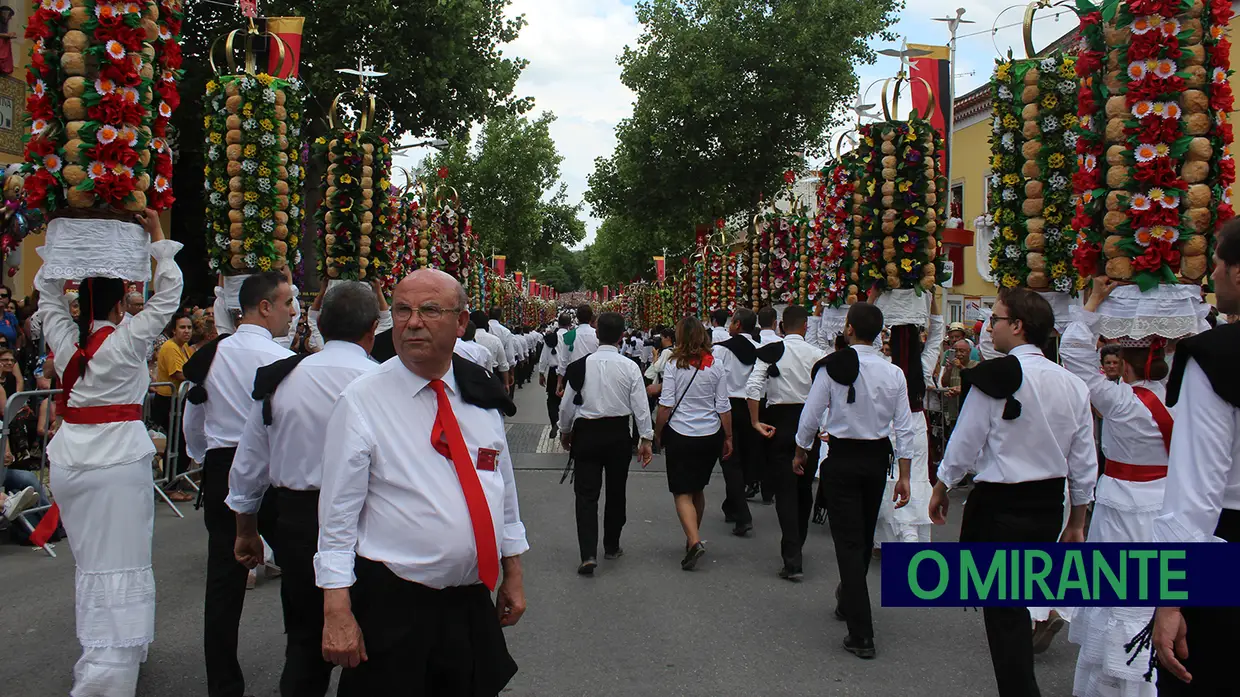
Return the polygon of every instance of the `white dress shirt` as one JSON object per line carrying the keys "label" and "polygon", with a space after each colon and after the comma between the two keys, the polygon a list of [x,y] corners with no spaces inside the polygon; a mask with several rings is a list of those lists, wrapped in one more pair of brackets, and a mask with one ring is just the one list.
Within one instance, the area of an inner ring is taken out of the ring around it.
{"label": "white dress shirt", "polygon": [[488,324],[489,333],[498,338],[501,342],[504,348],[507,362],[510,366],[514,365],[521,359],[517,347],[516,340],[510,330],[497,320],[491,319]]}
{"label": "white dress shirt", "polygon": [[758,344],[760,346],[764,346],[771,343],[782,340],[778,333],[772,329],[761,329],[760,332]]}
{"label": "white dress shirt", "polygon": [[[310,309],[307,314],[308,324],[310,334],[308,342],[308,346],[311,351],[317,351],[322,349],[324,345],[324,340],[318,328],[318,319],[321,313],[321,310]],[[379,334],[393,328],[393,323],[390,310],[383,310],[379,312],[378,321],[378,325],[375,333]]]}
{"label": "white dress shirt", "polygon": [[[540,353],[536,369],[537,374],[544,376],[548,375],[550,370],[555,369],[558,363],[558,356],[552,355],[551,348],[544,344]],[[557,345],[557,353],[562,347]]]}
{"label": "white dress shirt", "polygon": [[328,341],[322,350],[302,360],[280,385],[272,397],[272,425],[263,424],[263,402],[254,401],[229,474],[229,492],[225,502],[235,513],[257,514],[267,488],[271,486],[301,491],[319,490],[321,483],[322,455],[332,406],[346,386],[359,376],[378,366],[360,345],[344,341]]}
{"label": "white dress shirt", "polygon": [[[730,398],[739,399],[744,399],[748,397],[747,384],[754,368],[752,364],[748,365],[738,359],[729,349],[717,346],[712,350],[716,360],[727,373],[727,387]],[[742,333],[738,335],[757,349],[757,345],[750,336]]]}
{"label": "white dress shirt", "polygon": [[711,342],[715,344],[731,339],[731,335],[727,327],[712,327],[711,332]]}
{"label": "white dress shirt", "polygon": [[643,363],[648,364],[652,362],[654,354],[654,347],[643,340],[641,348],[641,356]]}
{"label": "white dress shirt", "polygon": [[[232,319],[233,314],[226,305],[223,294],[223,289],[217,286],[215,290],[216,298],[214,305],[214,320],[218,334],[232,334],[237,331]],[[300,292],[297,286],[291,285],[290,290],[293,304],[294,314],[286,334],[280,337],[274,337],[273,341],[285,349],[290,348],[299,324],[301,313],[299,298]],[[315,325],[311,324],[312,338]],[[322,347],[321,335],[318,346]]]}
{"label": "white dress shirt", "polygon": [[466,341],[458,337],[455,344],[454,353],[463,357],[491,372],[495,370],[496,362],[490,351],[485,347],[475,341]]}
{"label": "white dress shirt", "polygon": [[[397,356],[356,380],[343,391],[332,412],[323,456],[318,552],[315,557],[316,584],[325,589],[352,586],[355,554],[382,563],[403,579],[436,588],[479,584],[475,537],[462,486],[452,462],[433,448],[430,436],[438,409],[436,396],[428,381],[409,371]],[[481,448],[497,451],[494,471],[477,471],[489,507],[499,557],[519,556],[529,548],[519,512],[518,499],[502,414],[465,403],[461,398],[452,367],[443,377],[451,407],[475,465]]]}
{"label": "white dress shirt", "polygon": [[976,472],[975,481],[998,483],[1020,483],[1068,477],[1071,506],[1086,505],[1092,498],[1097,478],[1097,464],[1089,390],[1084,382],[1064,368],[1048,360],[1036,346],[1021,345],[1008,352],[1019,359],[1023,375],[1022,384],[1013,395],[1021,404],[1021,416],[1011,421],[1002,418],[1006,400],[993,398],[973,388],[960,408],[958,419],[938,471],[938,478],[950,487],[959,483],[969,471]]}
{"label": "white dress shirt", "polygon": [[208,394],[208,400],[202,405],[187,405],[184,427],[187,449],[194,455],[204,455],[207,450],[237,447],[247,419],[255,402],[252,396],[256,369],[292,355],[292,352],[276,343],[266,328],[252,324],[241,324],[235,333],[220,341],[204,386]]}
{"label": "white dress shirt", "polygon": [[716,363],[700,371],[693,367],[679,368],[676,361],[670,358],[670,349],[666,352],[669,356],[663,371],[663,388],[658,402],[660,406],[671,408],[679,402],[667,425],[681,435],[693,437],[708,436],[717,433],[722,425],[720,415],[731,412],[725,368]]}
{"label": "white dress shirt", "polygon": [[757,401],[766,396],[768,406],[781,405],[804,404],[812,386],[811,372],[814,365],[825,356],[825,352],[809,343],[801,335],[789,334],[784,339],[784,354],[777,363],[780,375],[768,378],[769,364],[760,359],[756,360],[746,384],[746,398]]}
{"label": "white dress shirt", "polygon": [[821,369],[815,377],[799,422],[796,440],[797,447],[810,450],[820,430],[838,438],[861,440],[881,440],[895,435],[895,457],[912,459],[914,454],[914,433],[912,427],[912,415],[908,400],[906,379],[902,370],[886,361],[880,350],[872,346],[858,344],[851,347],[857,352],[860,366],[858,376],[854,382],[855,402],[847,403],[848,387],[831,379],[826,369]]}
{"label": "white dress shirt", "polygon": [[502,341],[496,336],[491,334],[483,328],[477,328],[475,335],[475,342],[486,348],[490,353],[493,361],[493,365],[489,369],[493,371],[507,372],[512,368],[513,364],[508,360],[506,351]]}
{"label": "white dress shirt", "polygon": [[563,335],[560,336],[561,344],[558,352],[559,360],[558,373],[562,375],[569,364],[598,350],[599,344],[595,328],[588,324],[577,326],[572,350],[567,349],[563,342]]}
{"label": "white dress shirt", "polygon": [[[182,273],[173,258],[183,245],[170,239],[150,243],[150,253],[156,264],[154,280],[155,292],[140,312],[106,338],[73,388],[68,401],[70,407],[143,404],[150,382],[147,357],[150,345],[166,326],[178,308],[183,284]],[[52,463],[65,468],[89,468],[132,463],[152,455],[156,450],[142,420],[99,424],[73,424],[65,422],[51,439],[47,454]],[[56,373],[62,376],[77,349],[79,328],[72,318],[62,282],[49,280],[40,272],[35,279],[40,295],[38,310],[49,349],[54,353]],[[115,324],[97,319],[93,324],[93,331]]]}
{"label": "white dress shirt", "polygon": [[598,419],[633,415],[637,424],[640,437],[649,440],[653,439],[649,405],[640,369],[633,361],[621,355],[616,346],[604,345],[586,359],[582,397],[584,403],[579,407],[574,404],[575,391],[567,380],[559,414],[559,430],[564,433],[571,433],[575,419]]}
{"label": "white dress shirt", "polygon": [[1214,534],[1222,508],[1240,511],[1240,410],[1224,400],[1215,392],[1207,376],[1194,359],[1190,359],[1186,367],[1176,408],[1176,423],[1173,432],[1163,506],[1153,525],[1154,541],[1175,543],[1218,541]]}

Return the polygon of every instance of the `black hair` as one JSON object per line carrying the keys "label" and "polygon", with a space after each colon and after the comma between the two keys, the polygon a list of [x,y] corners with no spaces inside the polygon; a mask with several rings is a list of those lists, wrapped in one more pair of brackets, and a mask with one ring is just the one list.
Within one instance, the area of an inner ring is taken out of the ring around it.
{"label": "black hair", "polygon": [[1240,264],[1240,218],[1233,218],[1220,228],[1216,237],[1215,253],[1225,265],[1230,266]]}
{"label": "black hair", "polygon": [[572,317],[569,313],[565,312],[558,315],[558,326],[563,328],[567,328],[571,326],[572,322]]}
{"label": "black hair", "polygon": [[590,324],[594,317],[594,313],[592,307],[587,304],[582,304],[576,310],[576,317],[579,324]]}
{"label": "black hair", "polygon": [[379,316],[379,307],[373,288],[362,282],[351,281],[333,285],[325,294],[318,322],[319,329],[325,341],[339,340],[354,343],[358,342],[374,328]]}
{"label": "black hair", "polygon": [[857,338],[864,342],[872,342],[881,333],[883,324],[883,315],[881,310],[875,305],[863,302],[859,302],[849,308],[846,318],[846,324],[852,327]]}
{"label": "black hair", "polygon": [[660,335],[661,338],[665,338],[670,340],[670,341],[674,346],[675,340],[675,330],[672,328],[666,327],[661,330]]}
{"label": "black hair", "polygon": [[614,345],[620,340],[624,332],[625,326],[624,319],[621,314],[613,312],[603,312],[598,319],[597,335],[599,343],[603,345]]}
{"label": "black hair", "polygon": [[489,312],[489,319],[491,319],[502,322],[503,318],[503,313],[502,309],[498,306],[493,306]]}
{"label": "black hair", "polygon": [[834,346],[835,350],[842,350],[848,347],[848,341],[846,335],[842,334],[837,335],[834,342]]}
{"label": "black hair", "polygon": [[462,338],[463,341],[475,341],[477,329],[477,325],[472,320],[467,323],[466,329]]}
{"label": "black hair", "polygon": [[170,338],[174,335],[177,323],[182,319],[186,319],[191,321],[191,332],[192,330],[193,319],[189,313],[184,311],[178,311],[173,315],[165,329],[164,334],[166,337]]}
{"label": "black hair", "polygon": [[[126,291],[124,283],[121,279],[101,277],[88,277],[79,284],[79,304],[80,312],[78,320],[79,340],[79,348],[85,349],[89,340],[92,321],[108,319],[110,313],[125,297]],[[84,376],[87,365],[87,359],[83,355],[78,377]]]}
{"label": "black hair", "polygon": [[280,284],[287,284],[287,280],[280,271],[272,270],[250,275],[242,284],[239,293],[239,301],[241,309],[243,315],[258,308],[262,301],[274,302],[275,296]]}
{"label": "black hair", "polygon": [[757,321],[761,329],[773,329],[778,318],[778,314],[774,307],[768,305],[760,309],[757,314]]}
{"label": "black hair", "polygon": [[1036,292],[1023,288],[1015,287],[1001,289],[998,300],[1006,307],[1010,321],[1021,321],[1025,342],[1040,348],[1046,346],[1054,325],[1054,313],[1048,301]]}
{"label": "black hair", "polygon": [[720,327],[726,327],[729,321],[729,315],[726,309],[721,308],[712,311],[710,314],[712,325]]}
{"label": "black hair", "polygon": [[1102,347],[1100,351],[1100,361],[1109,356],[1114,356],[1122,360],[1120,344],[1107,344]]}
{"label": "black hair", "polygon": [[470,311],[469,320],[474,323],[477,329],[485,330],[489,325],[489,320],[487,314],[480,310]]}
{"label": "black hair", "polygon": [[807,327],[808,312],[802,307],[798,305],[791,305],[784,310],[782,320],[785,334],[791,332]]}

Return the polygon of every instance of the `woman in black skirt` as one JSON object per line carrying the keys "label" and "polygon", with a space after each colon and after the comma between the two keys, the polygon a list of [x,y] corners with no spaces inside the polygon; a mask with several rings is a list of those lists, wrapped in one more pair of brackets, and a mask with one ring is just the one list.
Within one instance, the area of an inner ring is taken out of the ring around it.
{"label": "woman in black skirt", "polygon": [[677,326],[675,347],[665,368],[655,431],[657,444],[665,448],[668,483],[686,538],[686,553],[681,565],[683,570],[692,570],[705,552],[705,546],[698,533],[705,507],[704,491],[716,461],[730,456],[732,448],[732,427],[726,374],[721,365],[714,363],[710,335],[701,321],[693,317],[686,317]]}

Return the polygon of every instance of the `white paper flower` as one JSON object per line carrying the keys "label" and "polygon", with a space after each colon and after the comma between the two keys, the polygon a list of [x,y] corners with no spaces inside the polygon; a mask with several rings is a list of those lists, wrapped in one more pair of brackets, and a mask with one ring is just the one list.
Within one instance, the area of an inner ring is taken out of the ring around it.
{"label": "white paper flower", "polygon": [[215,238],[216,245],[221,248],[228,245],[229,239],[225,236],[221,234],[217,234]]}
{"label": "white paper flower", "polygon": [[991,186],[995,188],[999,187],[1001,183],[1001,177],[997,174],[992,174],[990,180]]}
{"label": "white paper flower", "polygon": [[256,83],[254,79],[247,76],[242,78],[241,83],[241,89],[253,89]]}
{"label": "white paper flower", "polygon": [[292,263],[295,265],[300,263],[302,256],[300,250],[295,250],[292,259]]}
{"label": "white paper flower", "polygon": [[1077,86],[1074,81],[1060,81],[1056,88],[1062,95],[1070,95],[1076,92]]}
{"label": "white paper flower", "polygon": [[1014,139],[1014,133],[1004,133],[1001,139],[1001,145],[1004,150],[1010,151],[1014,151],[1015,142]]}
{"label": "white paper flower", "polygon": [[1057,66],[1056,61],[1053,57],[1049,57],[1042,60],[1040,64],[1040,70],[1044,72],[1048,72],[1056,70]]}
{"label": "white paper flower", "polygon": [[295,137],[299,136],[301,132],[301,131],[300,127],[293,127],[290,131],[291,135]]}
{"label": "white paper flower", "polygon": [[1014,190],[1010,188],[1005,188],[1001,194],[1003,201],[1012,201],[1016,200],[1017,196]]}
{"label": "white paper flower", "polygon": [[1070,130],[1063,133],[1063,140],[1065,147],[1071,150],[1074,150],[1078,141],[1078,134]]}
{"label": "white paper flower", "polygon": [[271,189],[271,180],[267,178],[259,178],[257,182],[258,186],[260,192],[269,192]]}
{"label": "white paper flower", "polygon": [[1068,251],[1071,252],[1075,252],[1078,248],[1078,244],[1074,241],[1073,243],[1069,245]]}
{"label": "white paper flower", "polygon": [[1047,116],[1042,120],[1041,128],[1044,133],[1052,133],[1060,128],[1060,124],[1057,118],[1053,116]]}
{"label": "white paper flower", "polygon": [[217,259],[211,258],[208,262],[209,268],[212,270],[217,270],[219,265]]}
{"label": "white paper flower", "polygon": [[242,170],[247,173],[253,173],[257,171],[258,165],[256,161],[252,160],[246,160],[242,162]]}
{"label": "white paper flower", "polygon": [[1068,184],[1068,179],[1062,174],[1057,172],[1049,178],[1048,182],[1053,189],[1064,189]]}
{"label": "white paper flower", "polygon": [[1004,100],[1008,100],[1012,98],[1012,93],[1010,89],[1005,85],[1001,85],[998,89],[998,95],[1000,99]]}
{"label": "white paper flower", "polygon": [[213,161],[218,160],[220,156],[220,152],[218,146],[214,145],[209,147],[208,155],[209,159]]}
{"label": "white paper flower", "polygon": [[1017,246],[1013,245],[1008,245],[1005,249],[1005,256],[1010,259],[1017,259],[1020,255],[1020,250]]}
{"label": "white paper flower", "polygon": [[276,95],[275,91],[269,88],[263,90],[262,98],[266,102],[272,104],[276,103]]}
{"label": "white paper flower", "polygon": [[258,125],[257,120],[250,118],[243,121],[242,126],[243,130],[249,131],[257,129]]}
{"label": "white paper flower", "polygon": [[290,218],[298,218],[301,214],[299,206],[291,206],[288,210],[288,214]]}
{"label": "white paper flower", "polygon": [[992,128],[993,132],[997,134],[1002,131],[1002,123],[1000,117],[996,115],[994,118]]}
{"label": "white paper flower", "polygon": [[275,144],[276,140],[275,136],[270,133],[263,133],[260,137],[260,143],[265,146],[270,146]]}
{"label": "white paper flower", "polygon": [[255,253],[252,252],[245,255],[244,262],[247,266],[252,267],[256,266],[258,259]]}
{"label": "white paper flower", "polygon": [[289,86],[296,90],[301,88],[301,81],[295,77],[288,78]]}
{"label": "white paper flower", "polygon": [[209,196],[211,205],[215,206],[219,206],[223,205],[223,198],[221,194],[217,192],[212,192]]}
{"label": "white paper flower", "polygon": [[1045,234],[1047,239],[1054,241],[1059,240],[1062,236],[1062,232],[1060,228],[1056,227],[1047,228]]}
{"label": "white paper flower", "polygon": [[290,179],[296,179],[299,175],[300,169],[297,164],[290,164],[287,169],[288,169],[288,175]]}
{"label": "white paper flower", "polygon": [[262,221],[261,226],[263,232],[270,233],[274,230],[275,222],[269,219]]}
{"label": "white paper flower", "polygon": [[1067,292],[1071,290],[1071,286],[1072,284],[1070,279],[1066,277],[1060,277],[1055,280],[1054,285],[1055,290],[1059,292]]}
{"label": "white paper flower", "polygon": [[244,217],[249,218],[257,216],[258,212],[258,208],[254,203],[249,203],[244,205],[243,209],[243,213]]}

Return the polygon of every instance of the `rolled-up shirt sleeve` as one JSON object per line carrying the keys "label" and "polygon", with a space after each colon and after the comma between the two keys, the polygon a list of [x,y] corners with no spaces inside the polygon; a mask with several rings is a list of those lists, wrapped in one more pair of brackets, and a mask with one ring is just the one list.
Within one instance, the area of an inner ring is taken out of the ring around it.
{"label": "rolled-up shirt sleeve", "polygon": [[370,428],[346,394],[336,402],[326,430],[333,436],[326,439],[323,455],[322,484],[319,505],[319,528],[318,549],[314,561],[317,586],[325,589],[351,587],[355,581],[354,565],[358,535],[358,520],[367,495],[372,453],[376,442]]}
{"label": "rolled-up shirt sleeve", "polygon": [[937,474],[938,479],[950,488],[959,484],[975,465],[989,437],[992,415],[1002,408],[1004,401],[990,397],[977,388],[969,391],[960,409],[956,425],[948,442],[944,456],[939,466]]}
{"label": "rolled-up shirt sleeve", "polygon": [[751,400],[760,401],[765,393],[769,367],[768,363],[760,359],[755,361],[754,366],[746,383],[746,397]]}
{"label": "rolled-up shirt sleeve", "polygon": [[912,426],[912,414],[905,381],[901,380],[898,384],[897,398],[893,419],[893,427],[895,435],[895,456],[899,459],[913,459],[915,450],[914,445],[915,438]]}
{"label": "rolled-up shirt sleeve", "polygon": [[673,366],[665,367],[663,374],[662,390],[660,394],[658,402],[659,406],[672,407],[676,404],[677,396],[677,388],[676,381],[679,370]]}
{"label": "rolled-up shirt sleeve", "polygon": [[715,398],[715,409],[718,414],[730,413],[731,409],[730,392],[728,388],[727,372],[720,373],[716,383]]}
{"label": "rolled-up shirt sleeve", "polygon": [[264,495],[270,484],[268,463],[270,459],[268,430],[263,421],[262,412],[263,402],[255,401],[247,418],[229,474],[229,491],[225,503],[238,514],[255,515],[261,506]]}
{"label": "rolled-up shirt sleeve", "polygon": [[1094,436],[1094,423],[1087,389],[1083,385],[1081,391],[1083,399],[1077,415],[1077,427],[1069,447],[1068,459],[1069,471],[1069,491],[1071,506],[1083,506],[1093,500],[1098,474],[1097,452]]}
{"label": "rolled-up shirt sleeve", "polygon": [[206,446],[205,423],[205,405],[192,403],[187,400],[185,404],[185,410],[183,415],[182,432],[186,447],[186,453],[191,459],[200,464],[205,461]]}
{"label": "rolled-up shirt sleeve", "polygon": [[796,445],[805,450],[811,449],[818,434],[824,414],[830,403],[830,392],[826,370],[820,370],[814,378],[808,397],[801,414],[795,439]]}
{"label": "rolled-up shirt sleeve", "polygon": [[501,557],[511,557],[521,555],[529,549],[525,526],[521,520],[514,472],[510,454],[506,443],[500,455],[500,467],[505,487],[504,492],[504,520],[503,537],[500,548]]}
{"label": "rolled-up shirt sleeve", "polygon": [[1223,498],[1234,459],[1232,450],[1236,439],[1236,409],[1217,395],[1205,374],[1195,361],[1190,359],[1185,369],[1179,400],[1176,406],[1176,421],[1172,436],[1163,508],[1153,522],[1154,542],[1209,542],[1222,541],[1214,535],[1223,505]]}

